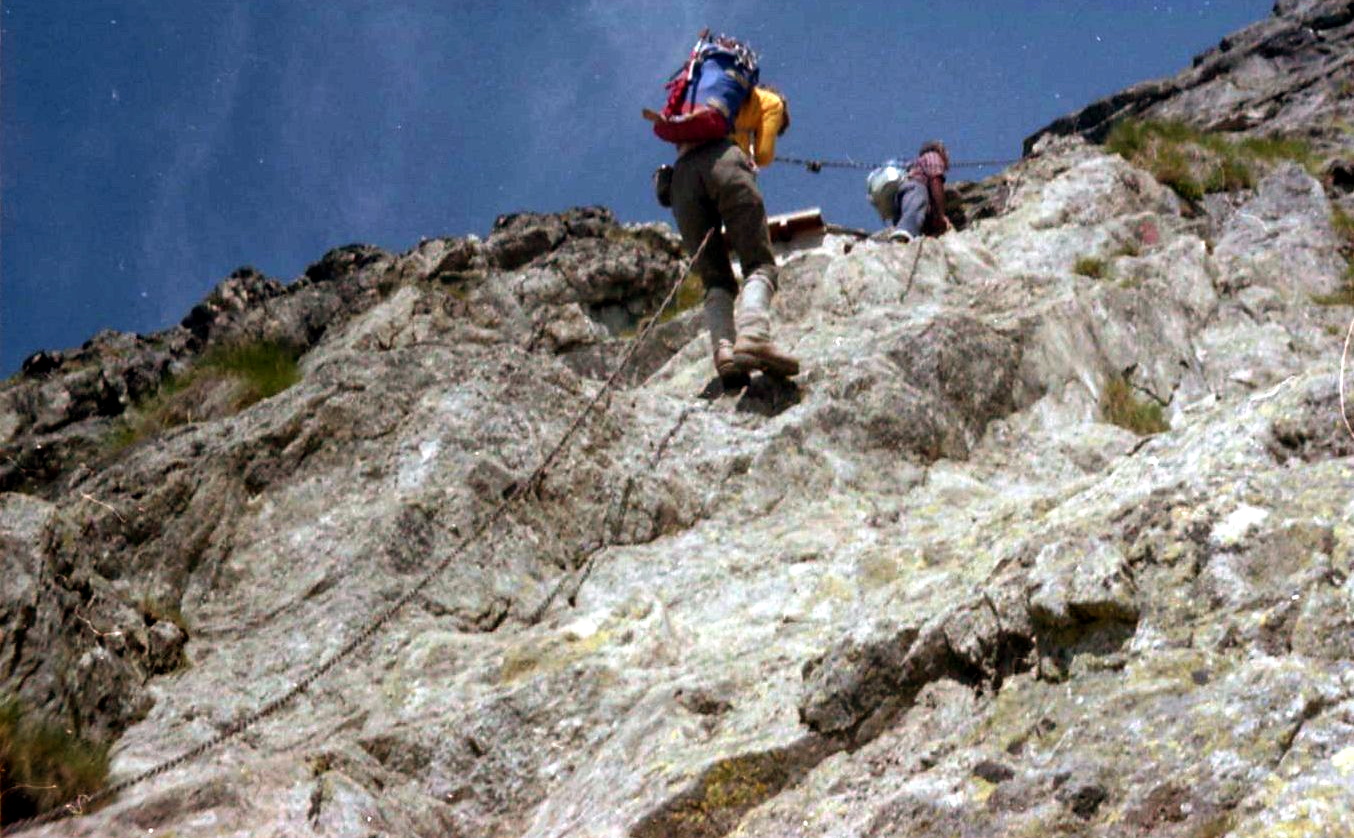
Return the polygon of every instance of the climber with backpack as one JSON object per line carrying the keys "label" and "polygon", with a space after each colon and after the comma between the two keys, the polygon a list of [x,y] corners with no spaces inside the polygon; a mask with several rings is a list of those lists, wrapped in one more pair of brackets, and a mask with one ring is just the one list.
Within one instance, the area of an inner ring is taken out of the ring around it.
{"label": "climber with backpack", "polygon": [[[661,204],[672,208],[686,250],[694,254],[709,233],[709,240],[695,268],[704,283],[704,314],[712,345],[714,365],[726,389],[738,388],[753,369],[789,378],[799,373],[799,361],[776,347],[770,337],[770,301],[777,288],[778,270],[772,249],[763,199],[756,181],[756,167],[768,165],[774,157],[775,141],[789,123],[785,99],[772,89],[758,88],[759,74],[756,55],[745,44],[727,36],[711,37],[703,30],[685,65],[669,80],[667,104],[662,113],[644,110],[657,136],[678,146],[676,165],[661,167],[654,177]],[[730,244],[738,256],[744,278],[741,294],[729,258]]]}
{"label": "climber with backpack", "polygon": [[945,213],[945,175],[949,167],[949,156],[944,144],[936,139],[923,143],[915,159],[906,164],[891,160],[867,175],[867,193],[880,218],[894,227],[889,236],[892,240],[910,241],[920,235],[937,236],[953,228]]}

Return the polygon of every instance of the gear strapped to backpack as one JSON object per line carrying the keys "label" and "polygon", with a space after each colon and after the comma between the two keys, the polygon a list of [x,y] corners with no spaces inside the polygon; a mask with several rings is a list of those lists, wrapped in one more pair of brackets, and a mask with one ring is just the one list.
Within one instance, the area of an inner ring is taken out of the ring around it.
{"label": "gear strapped to backpack", "polygon": [[867,196],[884,223],[893,223],[895,197],[901,185],[908,176],[910,163],[890,159],[881,166],[871,171],[867,177]]}
{"label": "gear strapped to backpack", "polygon": [[740,109],[759,79],[756,54],[745,44],[729,36],[721,35],[711,38],[706,29],[701,34],[688,60],[667,83],[667,100],[663,111],[654,118],[654,133],[664,140],[675,143],[700,142],[722,138],[729,134]]}

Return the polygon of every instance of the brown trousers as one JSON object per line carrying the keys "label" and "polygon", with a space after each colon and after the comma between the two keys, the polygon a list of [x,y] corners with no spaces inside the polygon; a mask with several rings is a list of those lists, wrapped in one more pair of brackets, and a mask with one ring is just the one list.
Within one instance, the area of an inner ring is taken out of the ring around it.
{"label": "brown trousers", "polygon": [[672,208],[687,252],[694,253],[709,230],[715,230],[696,268],[707,290],[720,287],[736,297],[738,289],[729,257],[730,243],[739,259],[745,279],[754,272],[761,273],[776,287],[778,272],[771,246],[764,204],[751,163],[740,149],[729,140],[717,140],[687,151],[678,158],[672,180]]}

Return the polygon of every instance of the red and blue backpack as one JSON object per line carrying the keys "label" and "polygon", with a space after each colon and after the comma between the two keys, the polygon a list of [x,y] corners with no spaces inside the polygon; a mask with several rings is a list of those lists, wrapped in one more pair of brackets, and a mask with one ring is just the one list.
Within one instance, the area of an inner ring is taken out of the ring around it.
{"label": "red and blue backpack", "polygon": [[654,134],[667,141],[677,143],[701,142],[726,137],[731,131],[739,110],[759,80],[757,56],[747,45],[726,35],[710,38],[707,30],[702,32],[687,62],[668,80],[666,105],[654,125]]}

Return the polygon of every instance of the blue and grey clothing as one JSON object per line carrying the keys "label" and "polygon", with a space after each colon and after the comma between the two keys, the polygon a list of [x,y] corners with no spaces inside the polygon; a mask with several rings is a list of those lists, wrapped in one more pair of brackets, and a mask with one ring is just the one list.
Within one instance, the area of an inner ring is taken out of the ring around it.
{"label": "blue and grey clothing", "polygon": [[928,213],[930,203],[925,183],[909,178],[902,183],[895,196],[894,202],[893,225],[897,228],[905,231],[913,238],[920,236]]}
{"label": "blue and grey clothing", "polygon": [[948,164],[941,154],[933,150],[926,150],[909,167],[908,177],[900,187],[895,197],[893,224],[914,237],[922,234],[939,235],[945,231],[944,177]]}

